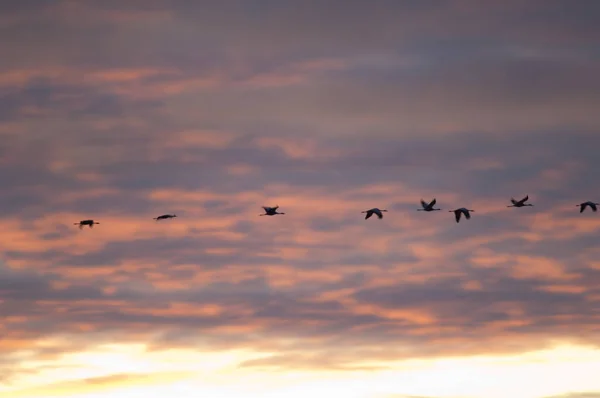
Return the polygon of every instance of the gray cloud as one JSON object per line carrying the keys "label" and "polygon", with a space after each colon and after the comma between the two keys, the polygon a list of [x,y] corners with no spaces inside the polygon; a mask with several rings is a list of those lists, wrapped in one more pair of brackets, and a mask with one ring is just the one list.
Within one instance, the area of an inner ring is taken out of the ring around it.
{"label": "gray cloud", "polygon": [[[215,350],[244,347],[279,352],[279,356],[240,365],[251,367],[357,369],[361,361],[533,350],[560,338],[597,345],[599,282],[596,213],[579,214],[575,204],[600,198],[594,184],[598,176],[598,48],[597,4],[581,1],[564,8],[564,2],[505,2],[484,6],[467,0],[461,8],[449,2],[396,2],[381,0],[374,4],[356,1],[324,3],[311,1],[196,4],[189,2],[86,2],[48,6],[3,4],[0,25],[7,40],[0,40],[0,143],[3,266],[0,271],[2,334],[28,341],[59,335],[68,336],[72,345],[39,349],[35,355],[48,357],[104,341],[148,341],[153,349],[178,346]],[[2,347],[0,374],[21,372],[15,349]],[[429,215],[416,211],[420,198],[436,198],[443,211]],[[448,210],[461,205],[476,209],[472,219],[456,224]],[[383,220],[364,220],[361,211],[374,206],[390,209]],[[509,198],[530,195],[535,208],[507,209]],[[285,217],[258,217],[261,205],[281,204]],[[80,231],[71,224],[83,217],[102,220],[97,229]],[[172,211],[180,217],[158,224],[150,218]]]}

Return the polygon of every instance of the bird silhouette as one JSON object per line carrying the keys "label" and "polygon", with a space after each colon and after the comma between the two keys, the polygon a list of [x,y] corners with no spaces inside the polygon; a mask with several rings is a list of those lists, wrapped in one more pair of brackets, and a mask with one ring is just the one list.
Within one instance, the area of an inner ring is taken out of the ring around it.
{"label": "bird silhouette", "polygon": [[455,215],[455,219],[457,223],[459,223],[462,215],[468,220],[471,218],[470,212],[474,212],[474,210],[463,208],[457,208],[459,209],[451,210],[448,212],[453,212]]}
{"label": "bird silhouette", "polygon": [[522,199],[518,201],[517,201],[513,198],[511,198],[512,205],[506,206],[509,207],[516,207],[516,208],[520,207],[529,206],[533,206],[533,204],[528,204],[524,202],[527,202],[529,198],[528,195]]}
{"label": "bird silhouette", "polygon": [[424,211],[429,212],[431,211],[442,210],[440,209],[433,208],[436,203],[436,199],[434,198],[430,203],[426,203],[422,198],[420,201],[422,207],[421,209],[417,209],[417,211]]}
{"label": "bird silhouette", "polygon": [[596,203],[590,201],[584,202],[578,205],[575,206],[580,207],[580,213],[583,213],[586,208],[589,207],[591,208],[593,212],[597,212],[597,206],[600,205],[600,203]]}
{"label": "bird silhouette", "polygon": [[168,219],[178,217],[174,214],[172,215],[168,214],[164,214],[154,218],[153,219],[157,221],[165,219]]}
{"label": "bird silhouette", "polygon": [[368,219],[373,216],[373,214],[377,215],[378,218],[382,220],[383,216],[382,212],[386,212],[389,210],[381,210],[377,208],[372,208],[372,209],[360,212],[362,213],[366,213],[365,220]]}
{"label": "bird silhouette", "polygon": [[101,224],[98,222],[93,221],[95,220],[89,219],[87,220],[82,220],[79,222],[78,223],[74,223],[74,225],[78,225],[79,227],[79,229],[82,229],[85,225],[89,226],[89,228],[93,228],[93,225],[97,224]]}
{"label": "bird silhouette", "polygon": [[277,210],[279,207],[278,205],[273,207],[262,206],[265,212],[264,214],[260,214],[260,216],[270,216],[278,215],[282,215],[286,214],[282,212],[277,212]]}

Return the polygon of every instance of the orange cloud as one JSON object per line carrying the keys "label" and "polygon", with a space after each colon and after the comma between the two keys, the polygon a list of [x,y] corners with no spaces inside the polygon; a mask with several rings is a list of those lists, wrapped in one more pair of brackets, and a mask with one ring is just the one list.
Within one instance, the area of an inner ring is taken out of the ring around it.
{"label": "orange cloud", "polygon": [[[81,373],[88,364],[98,364],[91,356],[66,368],[69,355],[82,355],[103,342],[140,344],[142,353],[179,348],[182,357],[201,349],[217,356],[236,349],[270,354],[253,362],[231,361],[235,376],[254,366],[276,371],[353,372],[358,368],[379,374],[402,358],[437,361],[445,356],[520,353],[566,341],[598,345],[596,317],[600,263],[596,237],[600,224],[595,212],[578,213],[577,203],[594,198],[598,164],[597,61],[587,53],[593,26],[579,5],[562,11],[549,4],[535,9],[535,21],[522,16],[533,9],[510,1],[489,9],[469,1],[442,7],[388,5],[379,9],[351,3],[340,14],[335,8],[173,4],[87,4],[65,0],[45,7],[6,6],[0,19],[6,37],[0,69],[0,162],[3,168],[0,286],[1,327],[0,392],[24,397],[129,391],[137,385],[177,384],[185,375],[160,376],[142,368],[147,377],[114,368],[101,378]],[[510,196],[530,194],[533,208],[507,209]],[[471,219],[456,223],[448,210],[462,205],[476,210]],[[419,199],[435,198],[442,212],[418,212]],[[280,205],[285,216],[259,217],[262,205]],[[361,211],[374,207],[388,209],[383,219],[365,219]],[[56,384],[49,370],[81,379]],[[74,223],[90,217],[101,224],[80,230]],[[455,385],[438,375],[423,384]],[[175,212],[178,218],[157,222],[152,217]],[[485,26],[487,34],[471,40]]]}

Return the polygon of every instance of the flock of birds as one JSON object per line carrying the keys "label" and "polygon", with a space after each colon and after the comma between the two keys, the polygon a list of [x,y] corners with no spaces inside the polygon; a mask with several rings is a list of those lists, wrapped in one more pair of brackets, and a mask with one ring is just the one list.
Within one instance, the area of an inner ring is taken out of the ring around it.
{"label": "flock of birds", "polygon": [[[459,223],[462,215],[468,220],[471,218],[471,214],[474,210],[463,207],[448,211],[454,213],[456,222]],[[443,210],[434,207],[437,202],[435,198],[430,202],[428,203],[421,199],[421,208],[416,210],[429,212]],[[374,214],[381,220],[383,217],[383,212],[387,212],[388,210],[376,208],[366,210],[361,213],[366,213],[365,220],[371,218]],[[593,212],[596,212],[600,203],[588,201],[576,205],[576,207],[580,207],[580,213],[583,213],[588,206]],[[279,207],[278,205],[273,207],[262,206],[265,212],[259,216],[265,216],[286,215],[282,212],[278,212]],[[518,201],[513,198],[511,200],[512,205],[508,205],[507,207],[513,207],[517,208],[529,206],[533,206],[534,204],[526,203],[529,199],[528,195]],[[82,220],[78,223],[73,223],[81,229],[85,226],[89,226],[91,228],[95,225],[101,223],[94,221],[92,218],[87,220]],[[152,219],[158,221],[178,217],[174,214],[165,214]]]}

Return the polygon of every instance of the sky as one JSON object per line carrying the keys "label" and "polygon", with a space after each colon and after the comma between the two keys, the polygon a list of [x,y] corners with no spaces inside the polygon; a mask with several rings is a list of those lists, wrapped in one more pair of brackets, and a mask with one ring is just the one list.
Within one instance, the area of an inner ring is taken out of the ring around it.
{"label": "sky", "polygon": [[[71,1],[12,0],[0,3],[0,209],[0,398],[153,398],[165,396],[223,398],[337,397],[356,398],[600,398],[600,213],[578,212],[577,203],[600,200],[600,114],[600,4],[596,1],[355,0]],[[435,198],[442,211],[418,212],[419,201]],[[475,209],[471,219],[455,223],[452,208]],[[364,219],[362,211],[375,207],[388,210],[383,219]],[[534,207],[508,208],[511,199],[527,195]],[[276,206],[286,215],[260,218],[261,206]],[[81,230],[73,223],[92,218],[101,224]],[[152,218],[167,212],[179,217],[157,222]]]}

